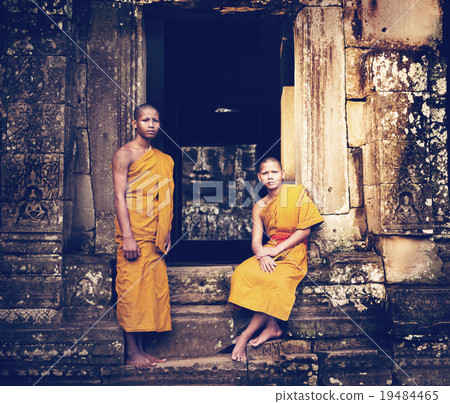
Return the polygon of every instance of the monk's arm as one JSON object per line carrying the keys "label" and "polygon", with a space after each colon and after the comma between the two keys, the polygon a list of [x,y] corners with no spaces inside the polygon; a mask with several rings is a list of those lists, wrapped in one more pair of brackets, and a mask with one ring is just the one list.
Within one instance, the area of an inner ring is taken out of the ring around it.
{"label": "monk's arm", "polygon": [[310,228],[305,229],[300,229],[295,231],[290,237],[279,244],[273,247],[265,247],[259,250],[257,254],[256,258],[259,259],[265,256],[275,257],[282,252],[297,245],[309,236],[310,232]]}
{"label": "monk's arm", "polygon": [[123,249],[125,258],[130,259],[134,259],[140,256],[140,250],[134,238],[131,228],[130,220],[126,200],[126,195],[128,176],[128,169],[131,163],[131,158],[127,152],[121,149],[119,149],[115,154],[112,161],[113,177],[114,191],[115,205],[117,217],[123,236]]}
{"label": "monk's arm", "polygon": [[306,228],[308,229],[300,229],[295,231],[290,237],[274,247],[273,249],[274,251],[270,255],[274,257],[275,256],[282,252],[295,246],[299,244],[303,241],[309,236],[311,231],[310,228]]}
{"label": "monk's arm", "polygon": [[263,224],[262,220],[260,216],[261,209],[256,203],[252,210],[252,218],[253,222],[252,233],[252,242],[251,246],[255,256],[259,250],[264,247],[262,246],[263,232]]}

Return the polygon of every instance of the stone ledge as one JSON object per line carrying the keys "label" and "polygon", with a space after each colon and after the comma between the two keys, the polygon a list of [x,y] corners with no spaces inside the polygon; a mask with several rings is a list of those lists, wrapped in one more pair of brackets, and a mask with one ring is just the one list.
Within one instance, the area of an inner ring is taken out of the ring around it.
{"label": "stone ledge", "polygon": [[248,381],[250,386],[273,385],[285,385],[296,386],[305,385],[314,386],[317,384],[319,367],[317,354],[285,354],[283,358],[278,360],[273,358],[255,359],[249,357],[248,362]]}
{"label": "stone ledge", "polygon": [[177,359],[170,360],[165,363],[159,364],[155,367],[147,370],[138,370],[131,366],[127,365],[119,367],[101,367],[101,374],[104,385],[152,385],[156,386],[175,385],[247,385],[247,366],[246,362],[238,362],[232,361],[229,355],[219,355],[210,357]]}
{"label": "stone ledge", "polygon": [[319,360],[319,376],[321,384],[330,386],[337,385],[392,385],[392,379],[391,360],[383,354],[377,352],[377,350],[347,350],[327,352],[318,352]]}

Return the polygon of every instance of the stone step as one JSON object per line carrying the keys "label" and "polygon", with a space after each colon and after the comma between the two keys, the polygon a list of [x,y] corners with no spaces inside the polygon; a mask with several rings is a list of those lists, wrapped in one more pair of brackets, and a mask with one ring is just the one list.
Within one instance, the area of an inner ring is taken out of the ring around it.
{"label": "stone step", "polygon": [[146,346],[151,353],[155,352],[156,355],[166,357],[195,357],[208,356],[216,354],[234,343],[240,329],[246,326],[249,320],[248,313],[242,310],[234,310],[228,305],[188,305],[184,306],[171,306],[172,326],[172,331],[158,334],[154,333],[146,340]]}
{"label": "stone step", "polygon": [[[247,310],[237,310],[228,305],[187,305],[177,306],[173,305],[171,309],[172,321],[172,331],[160,334],[152,333],[146,340],[146,346],[151,352],[164,357],[194,357],[215,355],[234,343],[236,338],[250,321],[252,313]],[[375,309],[362,312],[353,307],[345,307],[346,316],[340,309],[336,310],[330,306],[315,304],[314,300],[300,307],[295,307],[288,322],[280,323],[285,336],[292,339],[321,339],[363,337],[369,335],[380,343],[380,337],[384,328],[384,311]]]}
{"label": "stone step", "polygon": [[[356,349],[354,350],[326,351],[316,352],[319,358],[319,381],[321,385],[334,386],[381,385],[392,385],[392,362],[384,353],[380,353],[374,349]],[[388,356],[391,353],[387,352]]]}
{"label": "stone step", "polygon": [[[374,252],[359,252],[357,253],[338,253],[332,254],[324,261],[315,262],[309,266],[309,272],[300,285],[300,290],[306,286],[335,285],[334,289],[325,290],[335,298],[341,298],[350,291],[357,294],[359,298],[373,291],[379,295],[384,278],[384,272],[381,258]],[[226,302],[229,294],[230,281],[234,268],[239,264],[229,265],[181,266],[168,266],[168,273],[171,302],[175,304],[222,304]],[[371,285],[366,288],[362,285]]]}
{"label": "stone step", "polygon": [[24,329],[17,328],[1,329],[0,334],[0,362],[7,364],[30,361],[48,361],[55,362],[61,358],[61,364],[95,364],[99,363],[110,364],[122,364],[124,360],[123,332],[115,322],[98,322],[93,328],[91,322],[64,324],[58,327],[40,328],[36,329],[30,328]]}

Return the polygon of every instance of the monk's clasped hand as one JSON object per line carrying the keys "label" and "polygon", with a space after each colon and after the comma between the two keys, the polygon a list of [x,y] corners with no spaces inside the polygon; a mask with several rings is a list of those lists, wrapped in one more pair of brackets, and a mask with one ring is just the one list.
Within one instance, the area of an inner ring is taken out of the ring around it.
{"label": "monk's clasped hand", "polygon": [[263,272],[270,273],[274,272],[277,265],[273,258],[268,256],[263,256],[259,261],[261,269]]}
{"label": "monk's clasped hand", "polygon": [[262,247],[262,248],[258,250],[256,254],[256,258],[259,260],[263,257],[267,256],[271,257],[275,257],[277,255],[281,252],[280,249],[279,249],[275,247]]}

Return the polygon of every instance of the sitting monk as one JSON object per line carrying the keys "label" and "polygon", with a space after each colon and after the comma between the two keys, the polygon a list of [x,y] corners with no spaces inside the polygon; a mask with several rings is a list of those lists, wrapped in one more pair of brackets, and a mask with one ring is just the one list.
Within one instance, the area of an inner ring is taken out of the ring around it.
{"label": "sitting monk", "polygon": [[[282,332],[275,319],[287,321],[295,301],[295,292],[298,285],[307,273],[307,240],[311,226],[320,223],[323,219],[303,186],[291,185],[281,185],[285,175],[280,163],[276,158],[268,157],[260,163],[258,177],[269,193],[254,205],[252,213],[253,222],[252,237],[252,249],[255,254],[237,267],[231,279],[230,303],[254,311],[253,316],[248,326],[238,338],[232,353],[232,359],[238,361],[246,361],[246,347],[248,343],[253,347],[257,347],[266,341],[280,336]],[[270,239],[264,247],[262,244],[264,228]],[[263,329],[256,338],[250,339],[259,329]]]}

